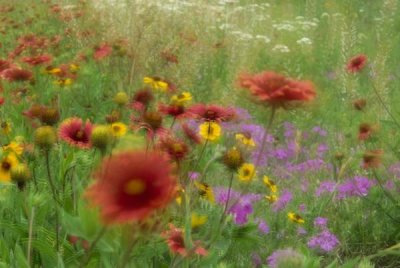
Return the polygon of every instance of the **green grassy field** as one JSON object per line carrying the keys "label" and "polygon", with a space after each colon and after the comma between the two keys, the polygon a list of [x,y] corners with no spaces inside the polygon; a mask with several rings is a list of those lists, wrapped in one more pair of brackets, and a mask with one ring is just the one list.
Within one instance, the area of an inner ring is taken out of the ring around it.
{"label": "green grassy field", "polygon": [[13,2],[0,0],[0,162],[0,267],[400,267],[400,140],[400,100],[400,3],[395,0],[302,0],[264,1],[249,0],[131,1],[18,0]]}

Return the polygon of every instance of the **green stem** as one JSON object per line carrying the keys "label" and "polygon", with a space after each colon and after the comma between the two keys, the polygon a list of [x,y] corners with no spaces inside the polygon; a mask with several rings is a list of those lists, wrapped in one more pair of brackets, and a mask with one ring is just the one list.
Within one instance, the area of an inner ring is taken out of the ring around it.
{"label": "green stem", "polygon": [[104,235],[106,233],[107,227],[105,226],[103,226],[101,230],[99,232],[90,246],[88,251],[87,252],[84,259],[81,264],[80,267],[83,267],[87,265],[90,260],[91,256],[93,252],[93,250],[96,246],[97,244]]}
{"label": "green stem", "polygon": [[263,136],[262,141],[261,147],[257,158],[255,164],[255,166],[259,166],[262,154],[263,154],[265,148],[266,142],[268,136],[268,132],[270,128],[271,127],[275,117],[276,111],[276,107],[272,106],[271,108],[271,112],[269,120],[267,125]]}

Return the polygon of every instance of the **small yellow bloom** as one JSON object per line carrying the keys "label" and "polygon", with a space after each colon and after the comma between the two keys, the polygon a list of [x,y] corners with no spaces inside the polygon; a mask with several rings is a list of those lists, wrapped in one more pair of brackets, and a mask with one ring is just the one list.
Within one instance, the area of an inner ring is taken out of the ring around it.
{"label": "small yellow bloom", "polygon": [[303,224],[305,222],[303,218],[299,215],[295,213],[291,212],[290,212],[286,215],[288,215],[289,220],[291,220],[291,221],[296,223]]}
{"label": "small yellow bloom", "polygon": [[168,87],[168,83],[164,81],[159,78],[155,77],[144,77],[143,82],[143,83],[148,85],[152,87],[155,90],[159,90],[163,92],[167,91]]}
{"label": "small yellow bloom", "polygon": [[70,64],[69,66],[69,70],[73,73],[75,73],[80,70],[80,66],[76,64]]}
{"label": "small yellow bloom", "polygon": [[11,131],[11,124],[7,122],[2,122],[1,125],[0,124],[3,134],[8,135]]}
{"label": "small yellow bloom", "polygon": [[199,133],[202,138],[206,140],[214,141],[218,139],[220,137],[221,133],[221,129],[220,125],[214,122],[204,122],[199,126],[200,130]]}
{"label": "small yellow bloom", "polygon": [[255,147],[256,145],[253,139],[242,133],[237,133],[235,136],[236,140],[240,141],[243,144],[250,147]]}
{"label": "small yellow bloom", "polygon": [[212,188],[208,185],[209,184],[203,183],[195,182],[195,186],[198,188],[200,196],[201,196],[209,201],[209,202],[214,203],[215,201],[215,200]]}
{"label": "small yellow bloom", "polygon": [[205,215],[199,215],[195,213],[193,213],[191,217],[191,226],[193,229],[205,224],[207,220],[207,216]]}
{"label": "small yellow bloom", "polygon": [[19,164],[19,162],[15,154],[13,153],[9,153],[8,155],[4,156],[3,157],[0,161],[0,181],[1,183],[5,183],[10,182],[11,178],[11,169]]}
{"label": "small yellow bloom", "polygon": [[112,132],[114,137],[120,137],[124,136],[127,132],[127,126],[124,124],[120,122],[118,122],[111,124],[111,126]]}
{"label": "small yellow bloom", "polygon": [[273,194],[271,195],[269,195],[265,196],[266,200],[270,202],[271,203],[275,203],[277,201],[278,197],[277,195]]}
{"label": "small yellow bloom", "polygon": [[272,193],[276,193],[277,191],[277,187],[275,183],[271,180],[270,180],[268,176],[264,176],[263,179],[264,184],[268,187],[269,187]]}
{"label": "small yellow bloom", "polygon": [[16,154],[17,155],[21,155],[23,152],[23,146],[18,143],[14,141],[13,141],[7,145],[3,146],[3,151],[7,152],[11,152]]}
{"label": "small yellow bloom", "polygon": [[46,73],[56,75],[61,73],[63,71],[59,68],[50,68],[45,70]]}
{"label": "small yellow bloom", "polygon": [[72,84],[73,82],[73,80],[69,78],[63,79],[65,78],[60,78],[62,79],[59,79],[53,82],[55,84],[61,86],[68,86]]}
{"label": "small yellow bloom", "polygon": [[245,163],[238,169],[239,178],[241,181],[248,182],[252,180],[255,174],[255,167],[253,164],[249,163]]}
{"label": "small yellow bloom", "polygon": [[183,92],[177,95],[173,95],[171,98],[171,103],[175,105],[182,106],[186,105],[187,104],[192,100],[192,96],[190,92]]}

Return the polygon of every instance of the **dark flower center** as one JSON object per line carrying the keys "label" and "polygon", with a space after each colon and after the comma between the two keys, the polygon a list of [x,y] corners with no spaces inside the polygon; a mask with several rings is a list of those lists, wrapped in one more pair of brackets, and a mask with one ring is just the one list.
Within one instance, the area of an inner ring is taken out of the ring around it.
{"label": "dark flower center", "polygon": [[5,162],[4,160],[1,164],[2,169],[7,171],[10,170],[11,166],[11,163],[5,160]]}

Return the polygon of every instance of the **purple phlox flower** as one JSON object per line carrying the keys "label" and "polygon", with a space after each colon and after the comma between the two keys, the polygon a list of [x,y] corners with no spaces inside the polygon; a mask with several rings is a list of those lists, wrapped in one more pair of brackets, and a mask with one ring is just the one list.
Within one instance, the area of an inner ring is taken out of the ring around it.
{"label": "purple phlox flower", "polygon": [[257,268],[262,266],[262,260],[260,256],[260,255],[255,252],[251,254],[251,259],[254,266],[255,267]]}
{"label": "purple phlox flower", "polygon": [[285,122],[283,123],[284,129],[284,135],[286,138],[293,137],[295,133],[295,129],[294,125],[289,122]]}
{"label": "purple phlox flower", "polygon": [[316,190],[315,194],[318,198],[322,194],[326,192],[328,193],[332,193],[335,189],[336,187],[336,183],[332,181],[322,181],[319,186]]}
{"label": "purple phlox flower", "polygon": [[189,179],[193,181],[197,180],[200,176],[200,173],[192,171],[188,173]]}
{"label": "purple phlox flower", "polygon": [[325,252],[329,252],[333,250],[338,246],[339,242],[339,241],[335,235],[333,234],[328,230],[323,230],[322,232],[314,236],[308,241],[308,245],[310,248],[317,249],[321,250]]}
{"label": "purple phlox flower", "polygon": [[328,219],[326,218],[320,217],[316,217],[318,218],[315,218],[314,222],[314,226],[320,228],[325,229],[327,226]]}
{"label": "purple phlox flower", "polygon": [[393,180],[389,180],[384,184],[386,185],[384,185],[387,190],[393,190],[395,187],[395,182],[394,184]]}
{"label": "purple phlox flower", "polygon": [[297,234],[301,236],[308,234],[307,233],[307,231],[302,227],[298,227],[297,230]]}
{"label": "purple phlox flower", "polygon": [[299,211],[301,212],[305,212],[306,208],[306,205],[304,204],[300,204],[299,207]]}
{"label": "purple phlox flower", "polygon": [[[230,194],[229,192],[228,213],[233,214],[234,218],[234,222],[239,225],[242,225],[248,222],[248,217],[253,211],[253,203],[261,199],[262,199],[262,195],[253,193],[247,194],[242,195],[242,194],[231,189]],[[216,187],[214,190],[216,197],[216,202],[224,207],[228,198],[228,188],[220,187]]]}
{"label": "purple phlox flower", "polygon": [[272,156],[277,159],[280,160],[284,160],[288,158],[288,154],[286,150],[282,148],[279,148],[277,149],[272,152]]}
{"label": "purple phlox flower", "polygon": [[396,163],[391,165],[388,170],[389,170],[390,173],[397,178],[400,179],[400,162],[398,162]]}
{"label": "purple phlox flower", "polygon": [[325,153],[329,148],[325,143],[322,143],[318,145],[317,150],[317,155],[320,159],[321,158],[323,157]]}
{"label": "purple phlox flower", "polygon": [[313,128],[312,131],[320,135],[320,136],[325,137],[327,135],[327,131],[318,126],[317,126]]}
{"label": "purple phlox flower", "polygon": [[303,179],[300,186],[302,191],[305,192],[307,192],[309,187],[309,182],[310,184],[309,180],[305,179]]}
{"label": "purple phlox flower", "polygon": [[235,110],[236,118],[240,121],[248,121],[252,120],[252,117],[248,111],[249,110],[243,109],[245,108],[235,107],[234,110]]}
{"label": "purple phlox flower", "polygon": [[292,200],[293,196],[291,192],[285,189],[277,201],[273,204],[272,209],[275,212],[277,212],[285,208],[290,201]]}
{"label": "purple phlox flower", "polygon": [[258,229],[260,233],[264,234],[268,234],[270,231],[270,229],[266,222],[260,218],[256,218],[254,222],[258,224]]}
{"label": "purple phlox flower", "polygon": [[356,176],[355,178],[349,179],[343,183],[338,186],[338,194],[337,198],[342,199],[347,197],[358,196],[366,196],[368,193],[371,187],[375,186],[375,182],[365,177],[360,177]]}
{"label": "purple phlox flower", "polygon": [[294,140],[292,141],[288,141],[287,146],[287,153],[288,157],[292,157],[296,156],[296,154],[298,150],[298,144]]}
{"label": "purple phlox flower", "polygon": [[301,172],[314,171],[319,170],[323,168],[327,168],[328,167],[324,161],[325,160],[319,159],[311,159],[301,163],[289,166],[291,172]]}
{"label": "purple phlox flower", "polygon": [[273,268],[281,267],[280,263],[284,262],[288,262],[301,263],[303,260],[303,256],[299,253],[291,248],[286,248],[288,249],[283,249],[274,251],[267,259],[267,262],[270,267]]}

